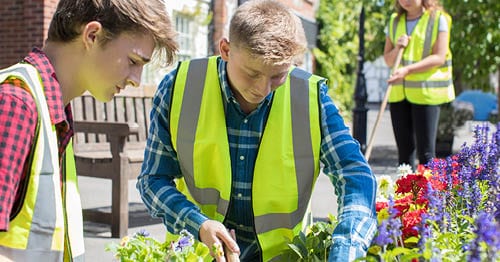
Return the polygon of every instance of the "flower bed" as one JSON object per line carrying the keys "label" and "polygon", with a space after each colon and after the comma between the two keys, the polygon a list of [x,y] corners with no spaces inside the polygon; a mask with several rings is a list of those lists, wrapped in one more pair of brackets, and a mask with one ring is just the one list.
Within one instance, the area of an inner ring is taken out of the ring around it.
{"label": "flower bed", "polygon": [[500,179],[499,175],[500,141],[500,134],[498,130],[491,135],[487,125],[475,129],[475,141],[471,146],[464,145],[459,153],[445,159],[436,159],[414,173],[400,177],[396,182],[394,194],[385,196],[388,200],[378,202],[379,231],[368,254],[388,261],[398,257],[403,260],[415,258],[437,261],[500,261]]}
{"label": "flower bed", "polygon": [[[500,176],[499,171],[500,149],[500,123],[496,132],[491,133],[487,125],[476,127],[474,144],[470,145],[463,145],[459,153],[445,159],[436,159],[414,172],[407,166],[399,167],[399,174],[395,174],[395,183],[392,176],[378,176],[377,216],[379,223],[379,229],[366,257],[360,260],[374,261],[500,261]],[[332,241],[331,234],[336,224],[335,217],[330,217],[330,222],[315,222],[307,233],[302,233],[290,241],[289,250],[283,255],[289,261],[326,261]],[[114,244],[110,249],[123,261],[149,261],[144,259],[145,254],[156,254],[164,260],[173,257],[181,240],[167,244],[159,243],[144,236],[135,236],[133,242],[129,240],[121,245]],[[200,244],[185,252],[196,254],[197,258],[208,255],[208,249]],[[138,251],[131,253],[130,248]]]}
{"label": "flower bed", "polygon": [[174,241],[161,243],[152,237],[150,237],[148,232],[142,230],[131,237],[127,236],[121,239],[120,244],[112,243],[107,246],[106,250],[114,253],[116,258],[123,262],[141,261],[142,262],[167,261],[204,261],[204,258],[209,256],[209,251],[206,246],[199,242],[195,242],[193,237],[187,230],[182,230],[178,239]]}

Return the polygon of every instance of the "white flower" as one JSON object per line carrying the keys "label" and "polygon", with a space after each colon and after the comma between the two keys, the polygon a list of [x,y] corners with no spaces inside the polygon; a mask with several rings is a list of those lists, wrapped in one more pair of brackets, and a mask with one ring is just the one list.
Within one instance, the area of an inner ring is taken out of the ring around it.
{"label": "white flower", "polygon": [[398,168],[398,175],[399,177],[414,173],[411,166],[407,164],[401,164]]}
{"label": "white flower", "polygon": [[392,176],[385,175],[381,175],[376,177],[378,187],[377,194],[377,199],[386,199],[390,196],[394,194],[394,182],[391,177]]}

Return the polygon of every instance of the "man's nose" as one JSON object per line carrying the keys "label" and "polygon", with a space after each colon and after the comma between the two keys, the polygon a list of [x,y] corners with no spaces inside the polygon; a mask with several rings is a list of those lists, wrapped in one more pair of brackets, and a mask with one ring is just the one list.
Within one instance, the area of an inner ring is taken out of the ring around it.
{"label": "man's nose", "polygon": [[270,92],[272,85],[272,80],[269,78],[263,78],[258,84],[259,91],[264,94]]}

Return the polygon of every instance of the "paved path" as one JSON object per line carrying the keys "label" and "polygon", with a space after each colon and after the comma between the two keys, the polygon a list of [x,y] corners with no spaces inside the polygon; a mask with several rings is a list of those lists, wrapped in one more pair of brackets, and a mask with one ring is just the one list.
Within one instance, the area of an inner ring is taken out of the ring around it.
{"label": "paved path", "polygon": [[[389,113],[386,109],[376,130],[372,153],[369,162],[373,170],[376,175],[388,174],[388,175],[395,174],[397,167],[397,152],[393,136]],[[130,191],[129,197],[130,205],[130,222],[129,233],[130,235],[142,229],[146,229],[153,236],[162,242],[165,238],[166,229],[159,219],[152,219],[148,214],[135,188],[135,181],[130,181],[129,185]],[[113,255],[109,252],[104,251],[104,247],[111,242],[119,243],[120,239],[110,237],[110,230],[108,226],[100,224],[85,222],[84,226],[85,234],[86,261],[113,261]],[[79,180],[82,199],[82,204],[84,208],[105,208],[110,209],[111,185],[109,181],[95,178],[81,177]],[[319,178],[313,193],[312,205],[313,213],[316,219],[325,219],[329,213],[336,214],[336,200],[333,189],[327,177],[322,174]],[[378,112],[379,105],[370,105],[367,116],[368,120],[367,127],[367,142],[369,138]],[[457,151],[459,146],[464,142],[471,142],[470,129],[467,125],[455,139],[454,150]]]}

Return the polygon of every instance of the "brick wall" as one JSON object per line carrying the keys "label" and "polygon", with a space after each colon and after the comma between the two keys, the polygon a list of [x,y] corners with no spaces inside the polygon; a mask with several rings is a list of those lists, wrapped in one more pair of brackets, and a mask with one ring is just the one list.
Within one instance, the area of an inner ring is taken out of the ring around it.
{"label": "brick wall", "polygon": [[238,0],[212,0],[213,16],[211,37],[212,45],[212,50],[208,50],[211,51],[214,56],[220,54],[219,49],[219,42],[222,37],[228,37],[229,31],[229,25],[231,17],[238,5]]}
{"label": "brick wall", "polygon": [[0,0],[0,36],[0,68],[6,67],[17,62],[21,59],[35,46],[41,47],[46,36],[51,17],[56,7],[58,0]]}
{"label": "brick wall", "polygon": [[224,36],[225,32],[225,27],[228,22],[229,24],[229,19],[227,11],[226,2],[225,0],[213,0],[213,12],[214,14],[212,23],[213,23],[212,41],[213,41],[212,45],[213,49],[212,51],[214,55],[220,54],[219,49],[219,40]]}

